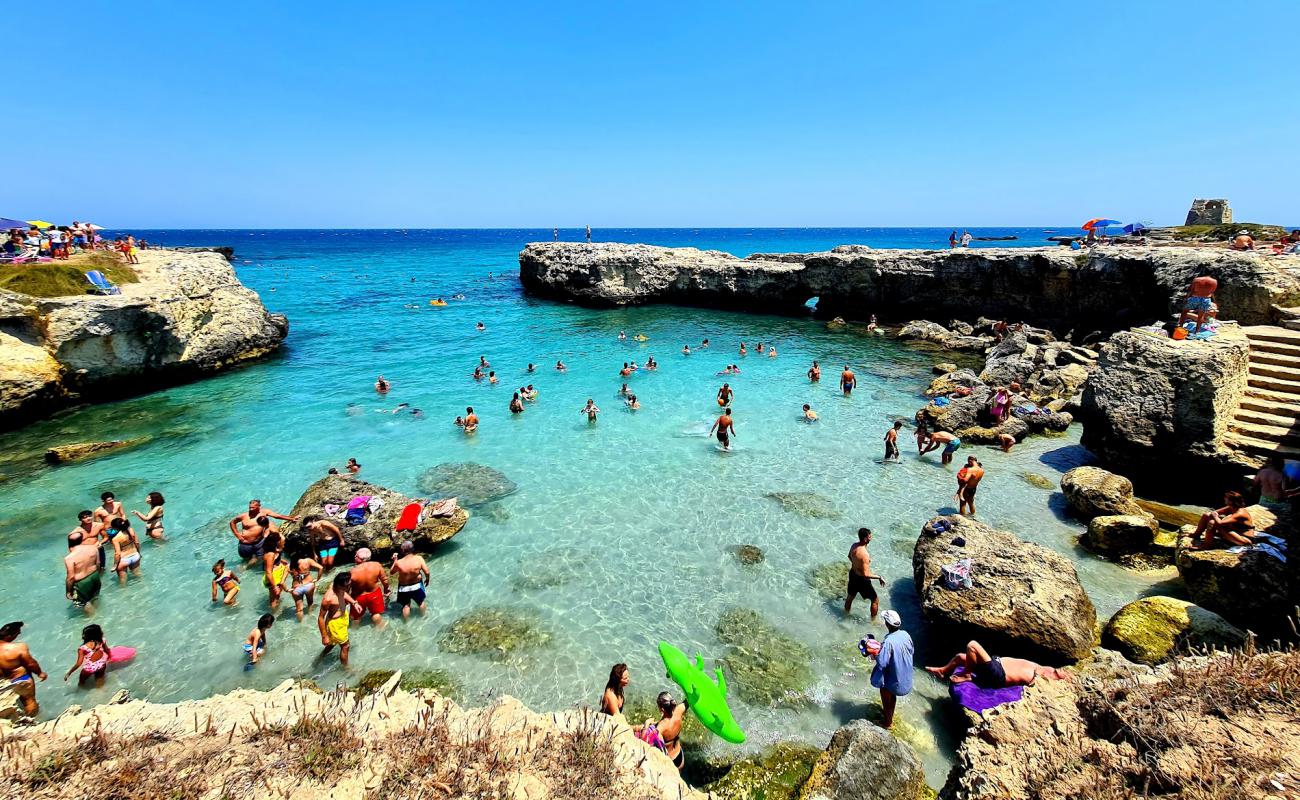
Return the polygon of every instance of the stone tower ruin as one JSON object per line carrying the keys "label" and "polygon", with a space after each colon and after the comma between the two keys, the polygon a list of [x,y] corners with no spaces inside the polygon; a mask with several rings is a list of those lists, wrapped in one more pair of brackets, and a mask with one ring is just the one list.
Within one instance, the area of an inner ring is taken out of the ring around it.
{"label": "stone tower ruin", "polygon": [[1231,223],[1233,219],[1231,208],[1227,199],[1195,199],[1187,215],[1185,225],[1215,225]]}

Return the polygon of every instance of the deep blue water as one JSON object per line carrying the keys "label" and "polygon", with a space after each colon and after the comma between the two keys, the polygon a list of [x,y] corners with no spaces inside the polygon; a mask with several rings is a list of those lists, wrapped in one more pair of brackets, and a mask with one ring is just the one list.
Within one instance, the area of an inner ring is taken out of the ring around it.
{"label": "deep blue water", "polygon": [[[931,658],[911,582],[911,549],[923,520],[952,504],[953,470],[917,458],[908,435],[901,465],[879,464],[880,439],[894,417],[910,418],[921,403],[933,356],[880,337],[830,331],[816,320],[665,307],[594,311],[525,297],[517,281],[517,251],[551,231],[135,231],[150,242],[173,245],[232,245],[239,277],[292,322],[285,349],[260,363],[167,391],[69,413],[5,436],[0,471],[0,618],[27,620],[24,638],[54,678],[39,688],[46,712],[105,699],[118,687],[163,702],[303,675],[329,686],[376,668],[440,667],[458,675],[473,699],[509,692],[539,709],[594,702],[612,662],[631,664],[634,696],[650,698],[665,687],[654,646],[661,638],[711,659],[725,654],[713,631],[718,616],[732,605],[757,609],[812,650],[816,683],[798,708],[733,707],[755,744],[793,737],[823,743],[833,729],[877,701],[854,643],[872,627],[861,603],[848,621],[806,582],[810,569],[843,559],[859,525],[875,529],[875,568],[889,578],[881,606],[899,609],[920,646],[920,659]],[[351,455],[363,463],[362,477],[418,497],[418,475],[442,462],[473,461],[503,470],[520,488],[430,558],[433,582],[427,617],[355,629],[352,674],[313,658],[320,646],[313,620],[299,625],[289,607],[274,629],[274,650],[256,670],[245,672],[239,644],[267,603],[256,581],[248,581],[239,608],[213,607],[208,601],[210,566],[219,557],[236,560],[226,522],[254,496],[286,513],[306,486]],[[141,654],[100,692],[79,692],[56,678],[70,664],[84,618],[62,596],[63,535],[106,488],[137,510],[150,489],[167,496],[168,543],[145,543],[143,577],[123,587],[107,583],[98,617],[112,643],[136,645]],[[975,447],[989,471],[980,496],[981,519],[1071,556],[1101,613],[1108,614],[1152,583],[1078,550],[1078,526],[1061,515],[1059,497],[1024,483],[1023,472],[1051,478],[1087,457],[1074,434],[1031,441],[1009,455]],[[595,239],[715,248],[735,253],[809,251],[844,245],[945,247],[948,229],[596,230]],[[437,632],[468,611],[500,605],[538,616],[551,637],[546,647],[498,661],[440,652]],[[951,744],[944,689],[920,674],[917,691],[900,706],[901,719],[920,748],[934,782],[941,782]],[[152,435],[147,446],[73,466],[47,469],[32,459],[52,443]],[[736,451],[722,454],[705,434],[716,413],[715,394],[724,379],[735,388]],[[630,413],[617,396],[621,363],[655,356],[662,368],[628,379],[643,408]],[[774,492],[814,492],[832,516],[800,516],[764,495]],[[517,418],[506,411],[513,387],[537,384],[541,398]],[[1044,229],[982,229],[974,235],[1020,235],[1002,246],[1043,244]],[[835,390],[834,374],[852,363],[863,385],[850,399]],[[765,563],[742,569],[730,549],[743,542],[764,548]],[[470,404],[483,420],[477,436],[465,437],[450,422]],[[482,354],[502,378],[494,387],[469,375]],[[404,402],[424,410],[424,420],[382,412]],[[804,373],[815,358],[828,373],[821,385],[810,385]],[[588,397],[604,410],[595,426],[578,413]],[[434,309],[428,299],[460,292],[467,300]],[[371,388],[377,372],[394,382],[384,399]],[[821,412],[815,426],[798,421],[803,402]],[[753,353],[758,341],[778,346],[777,359]],[[727,363],[741,363],[741,376],[717,376]],[[649,341],[619,341],[620,330]]]}

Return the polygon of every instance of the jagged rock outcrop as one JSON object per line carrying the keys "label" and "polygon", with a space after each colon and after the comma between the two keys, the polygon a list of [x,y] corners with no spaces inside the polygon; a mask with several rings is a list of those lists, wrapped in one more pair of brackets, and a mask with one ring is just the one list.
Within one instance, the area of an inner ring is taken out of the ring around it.
{"label": "jagged rock outcrop", "polygon": [[2,761],[8,789],[0,789],[3,798],[161,797],[310,800],[327,797],[337,800],[412,797],[496,797],[523,800],[705,800],[684,783],[666,755],[640,741],[623,719],[577,710],[538,715],[507,695],[482,708],[466,708],[429,690],[398,690],[399,672],[375,693],[322,692],[287,682],[268,692],[241,690],[205,699],[165,705],[126,700],[85,710],[71,709],[53,721],[8,732]]}
{"label": "jagged rock outcrop", "polygon": [[1250,324],[1267,323],[1273,305],[1292,306],[1300,299],[1300,257],[1259,258],[1255,254],[1192,248],[1099,248],[1083,254],[1061,248],[1004,248],[940,250],[876,250],[852,246],[809,254],[755,254],[741,260],[723,252],[633,244],[531,243],[520,253],[520,279],[528,292],[602,307],[661,302],[807,313],[803,303],[818,295],[820,313],[863,319],[874,311],[902,320],[922,316],[945,318],[1006,317],[1057,327],[1086,322],[1093,329],[1113,330],[1166,317],[1185,294],[1191,278],[1204,274],[1219,279],[1217,298],[1224,317]]}
{"label": "jagged rock outcrop", "polygon": [[1180,538],[1175,558],[1175,563],[1189,595],[1196,604],[1219,614],[1234,624],[1255,633],[1267,641],[1278,635],[1290,639],[1295,635],[1288,618],[1295,614],[1295,606],[1289,598],[1289,579],[1287,565],[1263,549],[1249,549],[1242,552],[1232,552],[1228,549],[1195,550],[1190,548],[1190,538]]}
{"label": "jagged rock outcrop", "polygon": [[1124,606],[1111,617],[1102,630],[1102,646],[1116,651],[1132,661],[1152,665],[1165,661],[1192,648],[1214,648],[1223,649],[1239,647],[1246,643],[1246,634],[1215,613],[1183,600],[1162,596],[1153,596],[1139,599]]}
{"label": "jagged rock outcrop", "polygon": [[[917,541],[913,556],[914,581],[925,621],[931,626],[931,631],[953,645],[961,645],[975,638],[993,653],[1030,658],[1054,664],[1069,663],[1086,657],[1093,645],[1096,612],[1068,558],[966,517],[951,515],[928,521]],[[942,581],[941,568],[964,558],[972,559],[972,587],[952,590]],[[946,519],[951,529],[936,533],[934,523]]]}
{"label": "jagged rock outcrop", "polygon": [[[308,537],[303,525],[312,517],[325,517],[325,505],[330,504],[343,509],[329,519],[341,529],[343,541],[338,557],[341,563],[349,563],[357,549],[364,547],[371,549],[375,561],[387,561],[404,540],[413,540],[418,552],[426,552],[460,532],[469,518],[469,511],[459,507],[448,516],[433,516],[427,513],[413,532],[396,533],[395,528],[403,510],[413,499],[389,489],[348,475],[326,475],[311,485],[298,500],[289,515],[301,518],[299,522],[285,522],[282,528],[290,551],[309,550]],[[344,510],[352,499],[364,495],[382,500],[382,507],[368,514],[364,523],[353,525],[346,524]]]}
{"label": "jagged rock outcrop", "polygon": [[929,795],[922,766],[915,752],[887,731],[865,720],[856,720],[834,732],[826,750],[814,764],[812,773],[799,794],[799,800],[921,800]]}
{"label": "jagged rock outcrop", "polygon": [[1216,337],[1204,341],[1174,340],[1132,331],[1118,332],[1100,347],[1099,367],[1086,384],[1083,395],[1084,432],[1081,442],[1102,460],[1135,475],[1144,473],[1152,480],[1176,467],[1176,482],[1195,482],[1204,465],[1219,462],[1231,456],[1223,444],[1234,415],[1248,384],[1249,341],[1239,328],[1224,324]]}
{"label": "jagged rock outcrop", "polygon": [[288,334],[288,323],[282,315],[268,313],[256,293],[241,284],[228,260],[221,253],[147,250],[140,253],[139,282],[122,286],[122,295],[37,298],[0,290],[0,428],[11,427],[78,402],[100,401],[192,379],[263,355],[277,348]]}

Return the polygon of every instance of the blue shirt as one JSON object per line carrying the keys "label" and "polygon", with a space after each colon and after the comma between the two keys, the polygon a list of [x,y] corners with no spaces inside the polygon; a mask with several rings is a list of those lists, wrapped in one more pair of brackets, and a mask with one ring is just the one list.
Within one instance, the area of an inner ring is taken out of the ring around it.
{"label": "blue shirt", "polygon": [[871,676],[871,685],[876,688],[883,688],[898,696],[908,695],[913,687],[913,667],[914,646],[910,635],[901,629],[888,634],[881,642],[881,649]]}

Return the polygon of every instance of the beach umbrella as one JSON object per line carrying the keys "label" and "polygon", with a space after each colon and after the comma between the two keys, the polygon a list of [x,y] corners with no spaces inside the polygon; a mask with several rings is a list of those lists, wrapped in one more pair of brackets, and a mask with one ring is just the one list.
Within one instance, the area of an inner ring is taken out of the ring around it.
{"label": "beach umbrella", "polygon": [[0,230],[22,229],[26,229],[30,226],[26,221],[6,218],[0,218]]}
{"label": "beach umbrella", "polygon": [[1089,230],[1102,229],[1121,224],[1120,221],[1107,218],[1093,218],[1082,225],[1082,230]]}
{"label": "beach umbrella", "polygon": [[31,226],[42,230],[53,226],[53,223],[42,220],[29,220],[26,222]]}
{"label": "beach umbrella", "polygon": [[103,226],[101,226],[94,224],[86,223],[85,227],[95,231],[104,230]]}
{"label": "beach umbrella", "polygon": [[1140,222],[1131,223],[1123,227],[1123,231],[1130,234],[1134,234],[1148,229],[1147,225]]}

